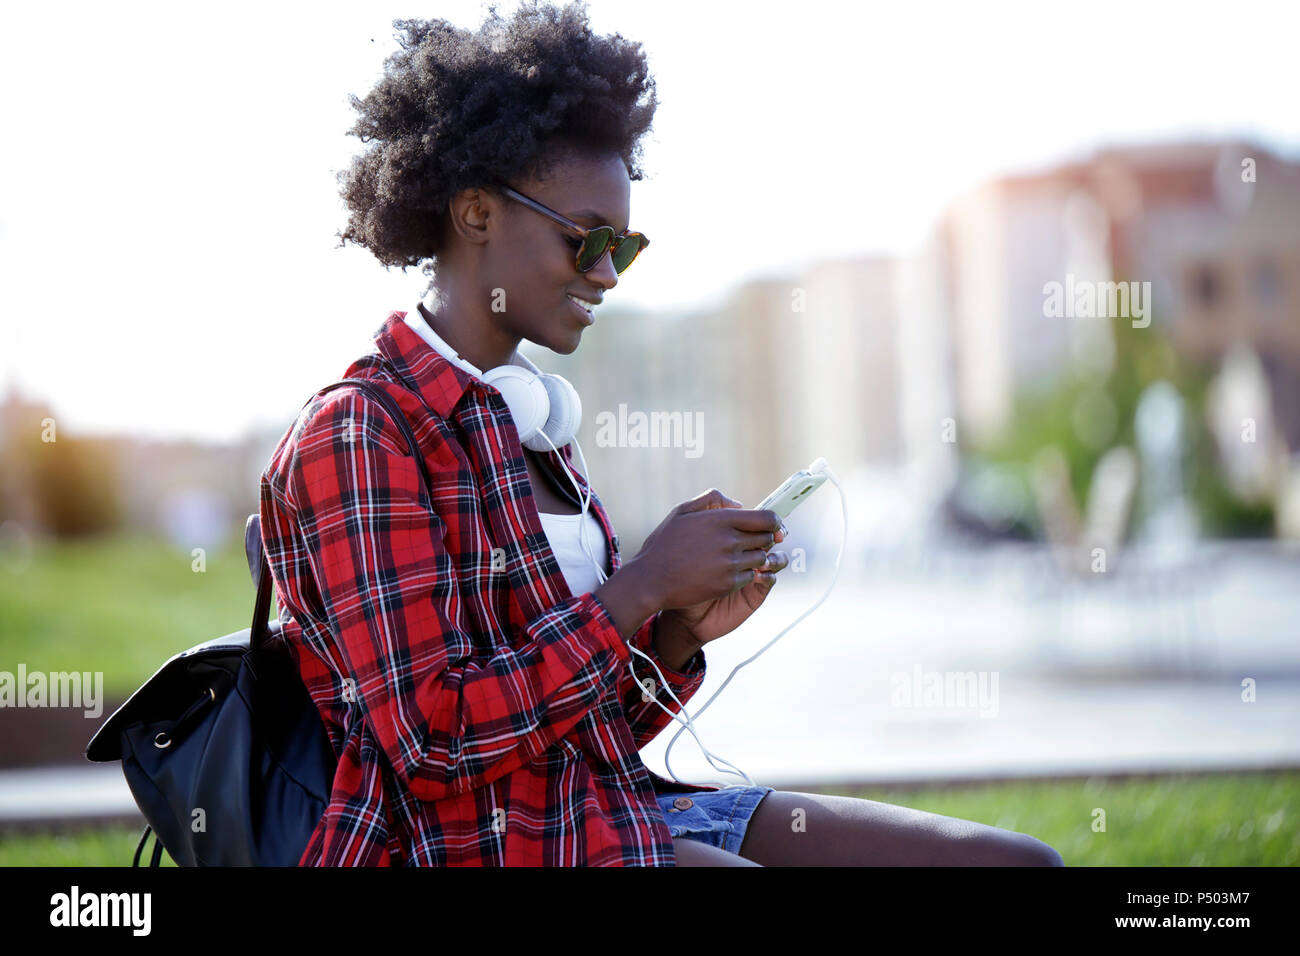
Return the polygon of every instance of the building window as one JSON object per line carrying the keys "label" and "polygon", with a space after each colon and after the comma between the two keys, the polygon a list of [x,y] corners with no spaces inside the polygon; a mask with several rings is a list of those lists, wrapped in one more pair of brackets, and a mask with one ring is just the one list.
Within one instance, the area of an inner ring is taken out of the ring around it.
{"label": "building window", "polygon": [[1255,296],[1262,305],[1273,307],[1278,306],[1280,299],[1280,280],[1276,264],[1270,260],[1264,260],[1257,263],[1253,271],[1253,288]]}
{"label": "building window", "polygon": [[1192,300],[1203,309],[1212,310],[1218,305],[1223,293],[1222,284],[1218,271],[1211,265],[1203,265],[1193,269],[1190,276],[1190,291]]}

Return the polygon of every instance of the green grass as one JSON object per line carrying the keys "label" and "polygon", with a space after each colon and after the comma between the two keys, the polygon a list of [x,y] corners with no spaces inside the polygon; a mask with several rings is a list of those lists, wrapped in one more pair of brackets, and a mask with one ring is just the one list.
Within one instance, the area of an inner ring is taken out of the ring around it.
{"label": "green grass", "polygon": [[[1026,832],[1054,846],[1069,866],[1202,866],[1297,865],[1300,854],[1300,771],[1138,778],[1020,782],[907,789],[827,790]],[[31,865],[129,866],[140,832],[139,827],[114,827],[59,834],[0,835],[0,866]],[[1106,810],[1106,832],[1093,832],[1094,807]],[[173,865],[165,853],[163,865]]]}
{"label": "green grass", "polygon": [[0,669],[12,670],[22,661],[29,671],[103,671],[105,696],[118,700],[130,694],[172,654],[211,638],[246,628],[251,623],[255,592],[247,567],[241,534],[205,556],[205,571],[193,570],[191,552],[173,547],[165,539],[136,534],[40,544],[22,571],[0,565]]}
{"label": "green grass", "polygon": [[[1300,862],[1300,771],[1198,775],[1170,775],[1154,777],[996,783],[945,788],[837,790],[830,791],[974,821],[1029,834],[1053,846],[1069,866],[1200,866],[1295,865]],[[1105,832],[1093,830],[1096,809],[1105,811]]]}
{"label": "green grass", "polygon": [[[142,824],[138,826],[115,826],[81,830],[65,830],[15,835],[11,833],[0,834],[0,867],[27,866],[130,866],[143,829]],[[147,866],[154,847],[154,838],[151,834],[141,857],[141,866]],[[160,866],[172,867],[176,865],[165,851]]]}

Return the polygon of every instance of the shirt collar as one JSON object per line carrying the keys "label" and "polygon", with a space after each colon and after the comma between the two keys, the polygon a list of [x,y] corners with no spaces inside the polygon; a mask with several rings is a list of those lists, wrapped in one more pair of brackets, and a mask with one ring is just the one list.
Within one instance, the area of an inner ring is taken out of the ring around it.
{"label": "shirt collar", "polygon": [[[449,360],[441,350],[453,351],[429,326],[415,305],[407,312],[393,311],[374,334],[375,347],[394,367],[401,378],[424,399],[429,408],[446,420],[464,394],[479,379]],[[542,374],[541,370],[517,349],[510,363],[526,368],[536,374]]]}

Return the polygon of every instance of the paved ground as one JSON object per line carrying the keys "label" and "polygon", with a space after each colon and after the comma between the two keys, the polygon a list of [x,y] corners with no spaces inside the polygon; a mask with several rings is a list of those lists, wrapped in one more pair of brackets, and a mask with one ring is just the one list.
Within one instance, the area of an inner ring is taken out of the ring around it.
{"label": "paved ground", "polygon": [[0,771],[0,824],[16,825],[59,820],[96,820],[106,818],[139,818],[139,812],[132,798],[119,764],[92,764],[87,762],[86,766]]}
{"label": "paved ground", "polygon": [[[909,567],[905,562],[841,572],[871,585],[839,589],[828,601],[738,674],[699,720],[696,730],[714,753],[738,765],[759,782],[869,781],[1300,765],[1300,647],[1294,623],[1300,616],[1294,563],[1250,559],[1201,562],[1214,573],[1172,574],[1149,568],[1112,581],[1071,584],[1027,572],[1024,553],[997,563],[956,560]],[[739,631],[709,646],[709,678],[687,707],[698,714],[734,666],[754,654],[813,602],[824,588],[811,565],[806,586],[777,593]],[[672,769],[685,781],[728,780],[711,771],[688,732],[681,733],[671,751]],[[675,727],[642,751],[649,765],[658,771]],[[959,685],[977,690],[983,676],[986,701],[958,693]],[[951,691],[927,698],[926,688],[947,682]]]}

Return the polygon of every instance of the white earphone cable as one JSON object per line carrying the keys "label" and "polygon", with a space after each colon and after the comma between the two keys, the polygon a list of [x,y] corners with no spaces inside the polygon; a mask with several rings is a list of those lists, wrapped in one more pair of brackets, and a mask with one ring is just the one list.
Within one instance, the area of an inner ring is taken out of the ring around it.
{"label": "white earphone cable", "polygon": [[[731,773],[744,779],[749,786],[756,785],[744,772],[729,761],[712,753],[703,743],[693,725],[693,718],[683,703],[673,691],[671,686],[654,660],[627,640],[627,647],[632,654],[643,658],[653,667],[660,682],[659,686],[665,689],[682,713],[674,713],[659,701],[656,694],[648,698],[692,735],[711,766],[720,773]],[[608,577],[592,556],[585,537],[585,519],[591,495],[590,489],[584,499],[582,491],[551,438],[544,431],[539,433],[557,454],[561,465],[583,503],[582,518],[579,535],[584,552],[595,568],[599,580],[602,584]],[[573,443],[585,474],[587,470],[585,458],[575,436]],[[635,684],[642,685],[635,672],[633,663],[630,659],[627,666]],[[719,767],[714,760],[721,762],[726,767]],[[649,690],[644,690],[643,695],[649,695]]]}
{"label": "white earphone cable", "polygon": [[[827,476],[837,489],[840,498],[842,514],[842,539],[836,558],[834,571],[830,582],[825,591],[817,601],[789,624],[756,653],[735,666],[722,684],[696,713],[695,718],[699,717],[723,691],[740,669],[755,660],[764,653],[794,627],[820,606],[833,590],[839,575],[847,539],[848,522],[846,496],[838,478],[830,468],[826,466]],[[669,742],[664,755],[665,767],[674,780],[681,781],[672,770],[669,759],[672,748],[681,734],[680,729]]]}

